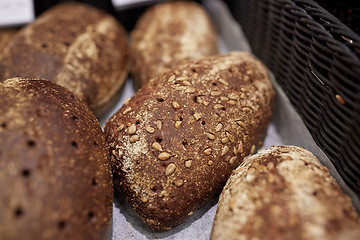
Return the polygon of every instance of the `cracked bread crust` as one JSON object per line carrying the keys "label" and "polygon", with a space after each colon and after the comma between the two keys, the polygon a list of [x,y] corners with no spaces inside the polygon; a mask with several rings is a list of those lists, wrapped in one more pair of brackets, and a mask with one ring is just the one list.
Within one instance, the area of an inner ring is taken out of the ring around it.
{"label": "cracked bread crust", "polygon": [[120,24],[110,15],[86,4],[69,2],[59,4],[45,12],[32,23],[20,30],[4,51],[0,63],[0,81],[14,77],[31,77],[47,79],[67,88],[87,103],[97,117],[106,109],[117,92],[123,84],[128,74],[128,41],[126,32]]}
{"label": "cracked bread crust", "polygon": [[271,110],[274,99],[274,91],[266,69],[257,59],[244,52],[235,52],[220,56],[216,56],[185,62],[146,84],[107,121],[105,128],[105,135],[111,151],[115,188],[124,194],[127,200],[144,221],[153,229],[162,230],[173,228],[181,223],[198,208],[220,192],[232,170],[241,162],[244,157],[252,153],[261,146],[271,117]]}
{"label": "cracked bread crust", "polygon": [[177,1],[158,4],[148,9],[139,19],[131,35],[131,40],[132,76],[137,87],[141,87],[152,78],[166,71],[175,66],[182,61],[188,59],[193,59],[218,54],[217,40],[215,29],[208,14],[200,4],[188,1]]}
{"label": "cracked bread crust", "polygon": [[335,239],[339,232],[348,232],[348,229],[359,227],[359,218],[352,204],[350,197],[343,193],[334,179],[330,175],[328,169],[319,162],[310,152],[303,148],[294,146],[274,146],[269,149],[260,151],[255,155],[246,158],[230,177],[220,196],[218,207],[211,234],[211,239]]}

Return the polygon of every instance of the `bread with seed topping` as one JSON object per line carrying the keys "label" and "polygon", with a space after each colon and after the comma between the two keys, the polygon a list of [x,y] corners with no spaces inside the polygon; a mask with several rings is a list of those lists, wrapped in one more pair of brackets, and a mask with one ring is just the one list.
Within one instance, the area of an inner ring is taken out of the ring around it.
{"label": "bread with seed topping", "polygon": [[140,18],[131,34],[132,42],[131,40],[132,76],[137,87],[141,87],[152,78],[159,74],[168,70],[183,60],[188,59],[201,58],[199,57],[214,55],[218,53],[217,41],[215,29],[208,14],[201,5],[195,2],[187,1],[176,1],[157,4],[146,11]]}
{"label": "bread with seed topping", "polygon": [[104,136],[100,126],[94,115],[84,103],[67,89],[52,82],[38,79],[27,79],[13,78],[0,83],[0,213],[0,240],[32,240],[36,239],[61,240],[69,239],[86,240],[110,239],[111,234],[113,189],[110,162]]}
{"label": "bread with seed topping", "polygon": [[197,209],[220,192],[232,170],[248,155],[253,153],[261,144],[271,117],[271,111],[274,98],[274,91],[266,68],[261,62],[245,52],[234,52],[221,56],[214,56],[185,62],[151,81],[142,88],[109,119],[105,127],[105,132],[112,156],[111,160],[114,174],[114,187],[121,192],[139,215],[152,229],[162,230],[173,228],[181,223]]}
{"label": "bread with seed topping", "polygon": [[50,9],[37,18],[34,22],[19,31],[5,51],[0,62],[0,81],[14,77],[31,77],[47,79],[67,88],[87,103],[97,117],[102,114],[112,102],[128,74],[128,44],[127,35],[124,29],[112,16],[93,7],[75,2],[67,2],[58,5]]}
{"label": "bread with seed topping", "polygon": [[360,239],[359,231],[352,231],[360,228],[359,217],[352,204],[351,198],[344,194],[335,181],[330,175],[328,169],[319,162],[316,157],[304,148],[293,146],[274,146],[245,159],[241,165],[233,172],[220,196],[219,202],[211,234],[211,239],[225,239],[229,240],[242,239],[300,239],[304,240],[311,239],[344,239],[345,235],[351,239]]}

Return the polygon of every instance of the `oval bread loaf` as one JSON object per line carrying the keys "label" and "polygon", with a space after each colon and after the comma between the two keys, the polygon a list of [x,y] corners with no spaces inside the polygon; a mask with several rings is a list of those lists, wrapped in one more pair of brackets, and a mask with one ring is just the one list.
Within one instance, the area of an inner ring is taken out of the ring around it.
{"label": "oval bread loaf", "polygon": [[267,150],[261,151],[254,155],[245,159],[243,163],[236,169],[229,179],[220,197],[211,235],[211,239],[337,239],[339,232],[351,234],[357,234],[348,229],[359,227],[359,218],[352,204],[350,197],[344,194],[335,181],[330,175],[328,170],[310,152],[303,148],[292,146],[274,146]]}
{"label": "oval bread loaf", "polygon": [[29,77],[44,78],[66,87],[87,103],[96,115],[100,115],[111,103],[118,90],[123,84],[128,73],[128,49],[127,36],[123,28],[112,16],[85,4],[71,2],[60,4],[50,9],[40,16],[32,23],[21,30],[13,40],[0,61],[0,81],[13,77]]}
{"label": "oval bread loaf", "polygon": [[42,239],[87,239],[108,239],[111,233],[113,193],[111,167],[103,133],[98,122],[88,107],[68,90],[50,81],[14,78],[0,83],[0,232],[0,239],[10,240],[15,239],[27,240]]}
{"label": "oval bread loaf", "polygon": [[198,208],[220,192],[232,170],[240,163],[243,157],[252,153],[261,145],[271,117],[271,110],[274,93],[266,68],[255,58],[244,52],[234,52],[223,56],[214,56],[184,63],[149,82],[115,114],[106,122],[105,133],[111,150],[115,187],[125,195],[127,200],[144,221],[153,229],[162,230],[169,229],[180,224]]}
{"label": "oval bread loaf", "polygon": [[183,60],[188,59],[192,59],[217,54],[218,52],[216,33],[210,18],[201,5],[190,1],[177,1],[158,4],[148,9],[139,19],[131,35],[132,75],[137,87],[141,87],[152,78],[170,69]]}

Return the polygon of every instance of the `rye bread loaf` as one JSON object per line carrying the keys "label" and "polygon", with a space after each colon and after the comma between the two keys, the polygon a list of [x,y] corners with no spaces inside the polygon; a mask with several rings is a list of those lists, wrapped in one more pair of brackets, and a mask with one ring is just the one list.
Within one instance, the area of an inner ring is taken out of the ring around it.
{"label": "rye bread loaf", "polygon": [[134,209],[152,229],[165,230],[179,225],[198,208],[220,192],[232,170],[240,163],[245,156],[254,153],[255,149],[261,146],[270,119],[274,92],[265,67],[255,58],[244,52],[234,52],[221,56],[213,56],[187,62],[178,66],[149,82],[127,102],[106,123],[105,132],[112,156],[112,163],[114,178],[114,187],[123,193]]}
{"label": "rye bread loaf", "polygon": [[103,133],[98,122],[88,107],[68,90],[50,81],[14,78],[0,83],[0,224],[0,239],[12,240],[57,239],[108,239],[111,233],[113,189],[110,163]]}
{"label": "rye bread loaf", "polygon": [[359,218],[352,204],[350,197],[343,193],[334,179],[330,175],[328,169],[322,165],[310,152],[303,148],[292,146],[274,146],[267,150],[261,151],[254,155],[245,159],[241,165],[233,172],[220,196],[219,202],[211,235],[211,239],[325,239],[341,239],[337,233],[341,232],[350,236],[356,233],[351,228],[360,227]]}
{"label": "rye bread loaf", "polygon": [[0,61],[0,81],[13,77],[32,77],[48,79],[69,89],[88,104],[94,113],[98,116],[105,110],[118,90],[122,85],[128,73],[128,39],[123,27],[111,16],[93,7],[83,4],[72,2],[60,4],[50,9],[37,18],[34,22],[22,29],[13,40]]}
{"label": "rye bread loaf", "polygon": [[183,60],[188,59],[192,59],[217,54],[218,52],[216,33],[210,18],[207,13],[200,4],[189,1],[177,1],[158,4],[148,9],[139,19],[134,29],[131,34],[131,40],[132,76],[137,87],[141,87],[152,78],[168,70]]}

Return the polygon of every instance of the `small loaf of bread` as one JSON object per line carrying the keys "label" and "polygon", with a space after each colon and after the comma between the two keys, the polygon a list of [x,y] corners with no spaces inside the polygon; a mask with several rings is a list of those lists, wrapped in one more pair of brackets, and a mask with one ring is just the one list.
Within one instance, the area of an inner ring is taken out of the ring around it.
{"label": "small loaf of bread", "polygon": [[122,26],[111,16],[93,7],[83,4],[72,2],[60,4],[50,9],[40,16],[32,23],[21,30],[13,40],[0,61],[0,81],[13,77],[29,77],[44,78],[66,87],[87,103],[96,115],[100,115],[108,106],[128,74],[128,44],[127,36]]}
{"label": "small loaf of bread", "polygon": [[169,229],[180,224],[198,208],[220,192],[232,170],[240,163],[245,156],[254,153],[255,149],[260,147],[270,121],[274,92],[265,67],[255,58],[244,52],[234,52],[226,55],[208,57],[183,63],[148,83],[126,103],[106,122],[105,133],[111,150],[115,187],[122,192],[138,214],[151,228],[159,230]]}
{"label": "small loaf of bread", "polygon": [[330,175],[328,170],[310,152],[303,148],[292,146],[274,146],[269,149],[265,150],[245,159],[243,163],[233,172],[221,194],[210,239],[225,239],[229,240],[242,239],[339,239],[339,233],[345,233],[351,236],[358,233],[350,229],[360,228],[359,216],[352,205],[351,198],[344,194],[335,181]]}
{"label": "small loaf of bread", "polygon": [[132,76],[137,87],[141,87],[152,78],[168,70],[183,60],[188,59],[201,58],[199,57],[213,55],[218,53],[216,33],[213,26],[210,18],[207,13],[200,4],[189,1],[176,1],[172,2],[162,3],[148,9],[139,19],[131,35],[132,40],[131,44],[132,66]]}
{"label": "small loaf of bread", "polygon": [[103,133],[95,117],[87,106],[67,89],[49,81],[41,80],[13,78],[0,83],[0,235],[0,239],[5,240],[19,239],[24,240],[44,239],[53,240],[77,239],[89,240],[108,239],[111,234],[113,190],[110,163]]}

